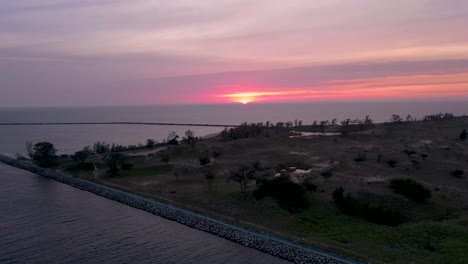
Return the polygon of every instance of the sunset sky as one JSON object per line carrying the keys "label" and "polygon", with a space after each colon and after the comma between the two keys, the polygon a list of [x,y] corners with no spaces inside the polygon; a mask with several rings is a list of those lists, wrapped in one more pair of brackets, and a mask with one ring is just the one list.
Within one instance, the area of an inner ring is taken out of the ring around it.
{"label": "sunset sky", "polygon": [[0,2],[0,106],[127,105],[192,103],[248,103],[383,100],[468,100],[468,0],[397,0],[391,1],[359,0],[306,0],[302,1],[266,0],[203,0],[198,1],[114,0],[17,0]]}

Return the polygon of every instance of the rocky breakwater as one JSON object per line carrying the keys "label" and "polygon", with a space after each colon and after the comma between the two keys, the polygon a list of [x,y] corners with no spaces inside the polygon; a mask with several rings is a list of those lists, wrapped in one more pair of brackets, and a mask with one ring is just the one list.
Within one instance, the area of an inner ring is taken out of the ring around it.
{"label": "rocky breakwater", "polygon": [[0,162],[25,170],[29,171],[33,173],[95,194],[133,207],[179,223],[195,229],[210,233],[215,235],[240,244],[295,263],[359,263],[353,260],[339,256],[335,254],[305,246],[266,234],[252,230],[227,222],[221,221],[150,199],[85,180],[64,173],[38,167],[29,162],[17,160],[8,156],[0,155]]}

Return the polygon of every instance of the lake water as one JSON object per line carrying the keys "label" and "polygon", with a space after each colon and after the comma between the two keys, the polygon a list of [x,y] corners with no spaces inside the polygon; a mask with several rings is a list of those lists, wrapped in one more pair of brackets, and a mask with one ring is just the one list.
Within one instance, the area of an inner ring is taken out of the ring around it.
{"label": "lake water", "polygon": [[[398,114],[405,117],[409,114],[418,117],[438,112],[450,112],[456,115],[468,114],[468,102],[408,102],[324,103],[283,104],[213,105],[176,105],[154,106],[68,108],[20,108],[14,109],[0,108],[0,123],[24,122],[143,122],[182,123],[199,123],[235,125],[245,121],[250,122],[269,121],[273,122],[293,120],[302,120],[304,124],[310,124],[316,120],[330,120],[334,118],[341,120],[348,118],[363,118],[368,114],[377,122],[387,121],[392,114]],[[219,127],[148,126],[144,125],[54,125],[52,126],[0,126],[0,153],[10,155],[17,153],[25,153],[25,142],[29,140],[34,142],[45,141],[53,142],[60,153],[71,153],[78,150],[99,140],[123,145],[143,143],[149,138],[154,138],[160,141],[164,140],[172,130],[182,136],[187,129],[192,129],[197,137],[221,131]]]}
{"label": "lake water", "polygon": [[0,163],[0,246],[0,263],[162,263],[288,263],[288,262],[226,240],[179,224],[101,197]]}

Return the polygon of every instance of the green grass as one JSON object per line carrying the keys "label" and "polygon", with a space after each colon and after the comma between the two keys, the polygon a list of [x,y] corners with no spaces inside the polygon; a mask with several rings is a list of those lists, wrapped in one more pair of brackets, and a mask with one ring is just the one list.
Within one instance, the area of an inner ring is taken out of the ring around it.
{"label": "green grass", "polygon": [[390,227],[369,223],[362,219],[341,214],[333,206],[322,204],[295,216],[297,231],[306,241],[320,241],[333,247],[344,248],[361,254],[365,253],[365,257],[391,263],[468,263],[468,228],[454,221],[443,221],[439,222],[427,221],[403,224],[397,227]]}

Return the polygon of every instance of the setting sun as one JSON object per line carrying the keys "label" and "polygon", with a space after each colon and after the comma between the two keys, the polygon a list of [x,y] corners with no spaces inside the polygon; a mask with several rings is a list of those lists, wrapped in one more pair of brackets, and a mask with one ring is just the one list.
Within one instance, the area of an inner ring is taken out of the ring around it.
{"label": "setting sun", "polygon": [[280,95],[283,93],[279,92],[239,92],[237,93],[232,93],[219,95],[219,97],[229,98],[232,102],[236,102],[244,104],[247,104],[256,101],[260,101],[265,100],[266,97],[271,96]]}

